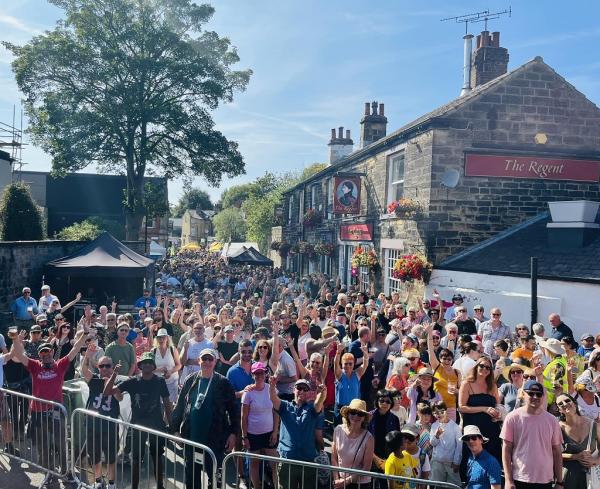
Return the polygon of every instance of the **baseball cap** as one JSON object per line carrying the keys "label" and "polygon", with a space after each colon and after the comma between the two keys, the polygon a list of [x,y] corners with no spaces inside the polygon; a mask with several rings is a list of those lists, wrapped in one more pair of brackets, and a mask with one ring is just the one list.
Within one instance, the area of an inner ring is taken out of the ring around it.
{"label": "baseball cap", "polygon": [[41,332],[42,330],[40,326],[39,325],[35,325],[30,328],[30,332]]}
{"label": "baseball cap", "polygon": [[36,321],[46,321],[48,320],[47,315],[42,313],[43,314],[38,314],[36,317]]}
{"label": "baseball cap", "polygon": [[137,363],[137,366],[141,368],[142,363],[152,363],[156,368],[156,365],[154,355],[152,352],[144,352]]}
{"label": "baseball cap", "polygon": [[405,424],[401,429],[401,433],[404,433],[409,434],[416,438],[420,436],[420,431],[418,427],[414,424]]}
{"label": "baseball cap", "polygon": [[310,388],[310,383],[305,379],[298,379],[294,384],[295,387],[299,385],[304,385]]}
{"label": "baseball cap", "polygon": [[44,290],[50,290],[50,286],[46,284],[42,286],[41,288],[42,292]]}
{"label": "baseball cap", "polygon": [[523,389],[525,391],[539,392],[543,393],[544,389],[541,383],[540,383],[535,380],[529,380],[524,384]]}
{"label": "baseball cap", "polygon": [[210,348],[205,348],[200,352],[199,357],[200,359],[202,356],[209,355],[213,357],[213,358],[217,358],[217,357],[214,350]]}
{"label": "baseball cap", "polygon": [[583,335],[582,335],[580,339],[580,341],[583,341],[587,339],[594,339],[594,336],[591,334],[587,333]]}
{"label": "baseball cap", "polygon": [[452,297],[452,301],[457,300],[461,300],[461,301],[463,300],[463,296],[460,294],[454,294]]}
{"label": "baseball cap", "polygon": [[253,374],[257,372],[265,372],[268,370],[267,369],[266,365],[262,362],[256,362],[252,364],[251,369],[251,373]]}
{"label": "baseball cap", "polygon": [[234,332],[234,328],[231,326],[229,325],[225,327],[223,331],[224,331],[224,333]]}
{"label": "baseball cap", "polygon": [[52,351],[53,349],[53,345],[50,343],[42,343],[38,348],[38,354],[45,350]]}

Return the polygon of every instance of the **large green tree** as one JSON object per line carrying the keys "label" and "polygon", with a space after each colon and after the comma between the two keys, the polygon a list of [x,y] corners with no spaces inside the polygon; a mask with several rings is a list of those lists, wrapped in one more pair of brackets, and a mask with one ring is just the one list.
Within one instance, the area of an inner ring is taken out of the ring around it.
{"label": "large green tree", "polygon": [[244,163],[236,143],[228,140],[215,128],[210,112],[222,102],[232,101],[235,90],[245,90],[251,71],[235,71],[231,67],[240,60],[229,40],[202,28],[215,11],[210,5],[196,5],[192,0],[49,0],[53,4],[65,10],[65,16],[53,30],[37,36],[23,46],[3,43],[16,57],[12,65],[19,88],[23,92],[33,140],[52,156],[53,173],[61,175],[94,164],[102,171],[114,171],[128,175],[125,203],[127,213],[127,239],[137,239],[145,211],[143,177],[153,173],[171,177],[201,175],[212,185],[218,185],[223,175],[234,176],[244,173]]}
{"label": "large green tree", "polygon": [[6,187],[0,201],[0,240],[7,241],[40,240],[44,239],[44,229],[42,217],[39,209],[31,197],[29,189],[25,184],[19,183],[13,183]]}
{"label": "large green tree", "polygon": [[221,211],[213,217],[213,224],[216,237],[220,242],[241,241],[245,241],[246,237],[246,223],[240,209],[235,207],[231,207]]}
{"label": "large green tree", "polygon": [[187,209],[194,209],[199,208],[203,210],[213,210],[213,205],[207,192],[198,188],[190,188],[183,193],[173,211],[173,217],[181,217]]}

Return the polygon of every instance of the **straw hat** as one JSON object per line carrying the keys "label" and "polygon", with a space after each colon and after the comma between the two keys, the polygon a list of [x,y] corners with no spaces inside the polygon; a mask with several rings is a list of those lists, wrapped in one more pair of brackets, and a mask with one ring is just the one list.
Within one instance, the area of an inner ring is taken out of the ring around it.
{"label": "straw hat", "polygon": [[337,336],[338,332],[336,329],[330,326],[326,326],[322,331],[322,338],[324,339],[328,339]]}
{"label": "straw hat", "polygon": [[511,382],[510,374],[511,374],[513,370],[520,370],[524,372],[525,372],[526,368],[525,366],[517,363],[511,363],[513,364],[507,366],[503,368],[501,373],[504,378],[509,382]]}
{"label": "straw hat", "polygon": [[557,355],[564,355],[565,351],[559,340],[552,338],[547,339],[540,342],[540,347],[544,348]]}
{"label": "straw hat", "polygon": [[370,419],[370,415],[368,411],[367,412],[367,407],[366,402],[360,399],[353,399],[348,406],[343,406],[340,411],[341,417],[346,418],[350,410],[354,411],[358,411],[364,413],[368,422]]}

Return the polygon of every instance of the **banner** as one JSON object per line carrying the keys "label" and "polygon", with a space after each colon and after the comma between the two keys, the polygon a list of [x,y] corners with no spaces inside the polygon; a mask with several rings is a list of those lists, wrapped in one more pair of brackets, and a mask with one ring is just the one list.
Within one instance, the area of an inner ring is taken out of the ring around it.
{"label": "banner", "polygon": [[600,179],[600,161],[596,160],[571,159],[558,157],[554,158],[546,157],[503,155],[488,155],[467,153],[465,157],[465,176],[481,176],[549,180],[565,180],[597,183]]}
{"label": "banner", "polygon": [[349,177],[337,176],[334,179],[334,196],[333,210],[334,214],[360,214],[360,203],[361,181],[360,177],[348,176]]}

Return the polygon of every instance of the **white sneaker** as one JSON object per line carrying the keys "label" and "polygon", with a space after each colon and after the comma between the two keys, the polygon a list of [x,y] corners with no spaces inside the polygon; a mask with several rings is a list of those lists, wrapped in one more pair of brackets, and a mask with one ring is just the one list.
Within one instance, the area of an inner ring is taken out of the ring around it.
{"label": "white sneaker", "polygon": [[107,486],[107,489],[116,489],[116,485],[113,483],[111,484],[110,482]]}
{"label": "white sneaker", "polygon": [[101,482],[95,482],[94,487],[93,485],[94,489],[103,489],[103,483]]}

